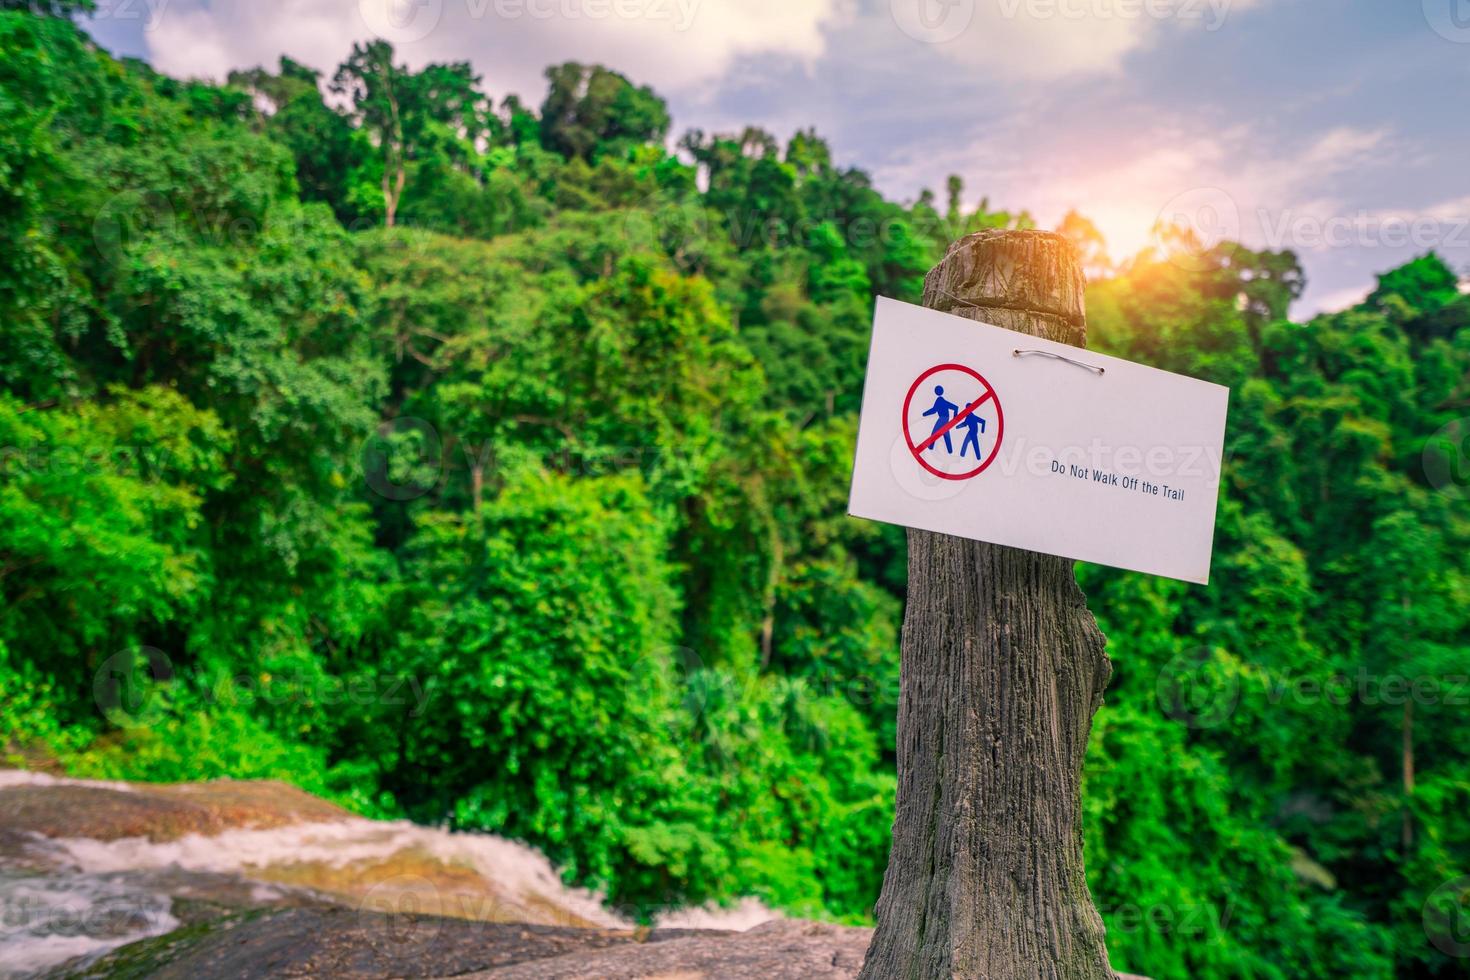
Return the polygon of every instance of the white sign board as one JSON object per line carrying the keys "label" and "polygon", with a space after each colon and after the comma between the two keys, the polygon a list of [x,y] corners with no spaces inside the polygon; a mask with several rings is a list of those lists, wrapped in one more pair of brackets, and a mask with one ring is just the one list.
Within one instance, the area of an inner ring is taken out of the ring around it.
{"label": "white sign board", "polygon": [[849,503],[851,515],[1200,583],[1208,582],[1228,395],[1225,387],[882,297],[876,307]]}

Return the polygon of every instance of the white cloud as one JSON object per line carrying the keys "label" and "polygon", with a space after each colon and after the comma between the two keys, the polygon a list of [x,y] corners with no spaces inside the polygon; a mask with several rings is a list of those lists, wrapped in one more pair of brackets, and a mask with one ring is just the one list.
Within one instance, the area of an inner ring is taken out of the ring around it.
{"label": "white cloud", "polygon": [[603,63],[665,90],[698,88],[723,77],[742,55],[778,55],[808,66],[834,51],[832,42],[853,43],[868,57],[894,60],[917,48],[995,79],[1039,80],[1117,72],[1127,55],[1155,44],[1171,30],[1217,30],[1234,14],[1266,0],[255,0],[159,0],[144,39],[153,65],[168,74],[219,78],[234,68],[274,63],[281,53],[327,71],[343,60],[352,43],[378,35],[393,42],[407,63],[469,59],[498,95],[512,90],[534,99],[541,93],[544,66],[566,60]]}
{"label": "white cloud", "polygon": [[1299,316],[1310,317],[1322,313],[1332,313],[1348,309],[1362,302],[1375,287],[1370,284],[1338,289],[1316,297],[1310,302],[1303,304],[1303,308],[1296,311]]}
{"label": "white cloud", "polygon": [[1299,234],[1342,216],[1346,204],[1334,187],[1337,177],[1387,165],[1393,160],[1394,147],[1387,130],[1339,128],[1308,138],[1293,149],[1242,124],[1218,133],[1152,133],[1136,138],[1138,149],[1102,164],[1091,154],[1064,155],[1054,160],[1055,169],[1040,169],[1012,193],[1017,199],[1028,201],[1042,223],[1052,224],[1071,207],[1093,219],[1107,239],[1113,258],[1128,257],[1147,244],[1156,221],[1190,226],[1206,243],[1226,238],[1261,247],[1303,249]]}
{"label": "white cloud", "polygon": [[368,31],[358,15],[356,3],[332,3],[327,0],[272,0],[268,2],[229,2],[210,6],[177,0],[159,14],[145,38],[152,66],[169,75],[220,79],[232,69],[262,65],[273,66],[282,54],[319,68],[332,69],[349,50],[353,41],[368,37]]}
{"label": "white cloud", "polygon": [[[1054,227],[1068,210],[1075,209],[1099,226],[1114,260],[1130,257],[1150,243],[1156,222],[1187,225],[1208,243],[1226,238],[1261,247],[1313,250],[1317,238],[1350,212],[1343,179],[1379,170],[1392,173],[1403,151],[1386,129],[1334,128],[1293,142],[1246,123],[1212,131],[1196,126],[1158,124],[1146,130],[1132,130],[1124,123],[1105,130],[1059,124],[1046,130],[1050,141],[1042,144],[1022,113],[987,129],[986,135],[955,147],[915,147],[877,170],[881,185],[894,188],[941,187],[948,172],[964,175],[971,189],[967,205],[983,191],[994,207],[1027,208],[1042,227]],[[1439,204],[1431,213],[1465,213],[1466,200]]]}
{"label": "white cloud", "polygon": [[842,0],[257,0],[207,4],[199,0],[172,0],[146,35],[150,61],[161,71],[174,75],[220,78],[234,68],[274,64],[281,53],[328,72],[344,59],[353,42],[379,35],[393,42],[401,58],[415,67],[431,61],[468,60],[485,76],[487,89],[498,97],[512,90],[534,100],[545,90],[541,74],[546,65],[568,60],[603,63],[629,74],[634,80],[667,89],[704,84],[718,78],[743,54],[777,54],[808,63],[824,52],[826,27],[841,23],[850,15]]}
{"label": "white cloud", "polygon": [[981,69],[997,78],[1035,80],[1117,72],[1129,54],[1157,43],[1170,30],[1220,30],[1232,14],[1257,5],[1264,0],[887,0],[893,22],[903,34],[931,46],[949,60]]}
{"label": "white cloud", "polygon": [[1445,223],[1455,224],[1470,221],[1470,194],[1436,203],[1418,211],[1398,211],[1393,213],[1412,219],[1422,217]]}

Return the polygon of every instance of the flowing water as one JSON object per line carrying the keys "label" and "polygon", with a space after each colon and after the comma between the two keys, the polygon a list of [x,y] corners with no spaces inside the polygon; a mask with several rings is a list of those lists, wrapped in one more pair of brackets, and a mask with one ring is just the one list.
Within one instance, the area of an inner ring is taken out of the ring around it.
{"label": "flowing water", "polygon": [[[367,913],[424,913],[485,921],[628,929],[634,924],[607,909],[599,893],[565,886],[551,862],[530,847],[488,834],[456,833],[403,821],[373,821],[350,816],[265,827],[231,827],[212,834],[184,833],[167,840],[128,835],[107,840],[89,836],[55,836],[33,822],[24,829],[0,827],[0,976],[26,976],[177,928],[189,918],[264,906],[327,904],[352,907]],[[46,800],[48,791],[86,789],[85,797],[132,805],[156,789],[140,784],[61,779],[31,772],[0,770],[0,806],[8,791]],[[774,917],[756,901],[748,900],[731,909],[681,909],[657,917],[659,926],[743,930]]]}

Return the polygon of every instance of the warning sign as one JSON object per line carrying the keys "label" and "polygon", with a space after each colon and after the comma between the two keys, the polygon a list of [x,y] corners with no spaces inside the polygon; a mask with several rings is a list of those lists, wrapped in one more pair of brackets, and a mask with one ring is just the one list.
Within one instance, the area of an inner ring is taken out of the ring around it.
{"label": "warning sign", "polygon": [[902,409],[902,418],[909,449],[918,465],[933,475],[950,480],[967,480],[983,472],[996,457],[1004,434],[1004,418],[999,398],[994,389],[979,372],[965,365],[948,363],[935,366],[920,374],[908,390]]}
{"label": "warning sign", "polygon": [[851,515],[1202,583],[1208,581],[1228,396],[1226,388],[1131,362],[882,297],[876,306],[849,502]]}

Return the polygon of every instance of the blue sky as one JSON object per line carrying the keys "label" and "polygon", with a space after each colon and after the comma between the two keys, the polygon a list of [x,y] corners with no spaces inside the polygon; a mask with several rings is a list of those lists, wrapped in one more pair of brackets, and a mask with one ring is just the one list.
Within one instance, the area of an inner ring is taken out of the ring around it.
{"label": "blue sky", "polygon": [[1100,224],[1115,259],[1141,248],[1160,215],[1195,226],[1206,239],[1222,236],[1299,252],[1310,282],[1296,315],[1349,305],[1371,288],[1374,274],[1433,248],[1470,273],[1470,128],[1465,125],[1464,93],[1470,80],[1470,0],[622,0],[100,0],[90,30],[111,51],[145,58],[168,74],[221,77],[232,68],[274,63],[281,53],[329,71],[357,40],[383,35],[410,64],[468,58],[497,98],[511,91],[539,102],[544,66],[564,60],[599,61],[657,89],[671,104],[677,134],[690,127],[720,132],[759,124],[783,138],[811,124],[830,140],[839,164],[864,168],[890,197],[911,198],[927,186],[941,196],[949,173],[964,177],[967,205],[987,196],[994,208],[1027,209],[1046,227],[1074,207]]}

